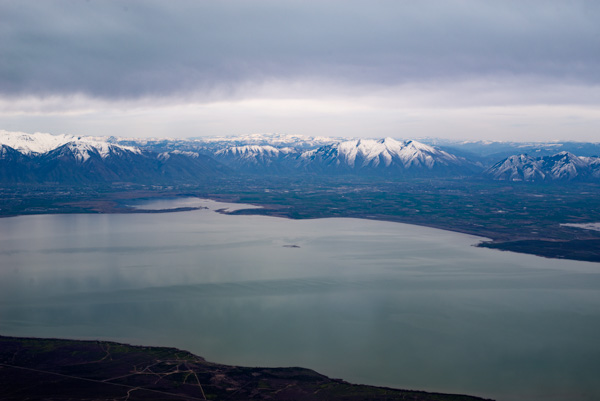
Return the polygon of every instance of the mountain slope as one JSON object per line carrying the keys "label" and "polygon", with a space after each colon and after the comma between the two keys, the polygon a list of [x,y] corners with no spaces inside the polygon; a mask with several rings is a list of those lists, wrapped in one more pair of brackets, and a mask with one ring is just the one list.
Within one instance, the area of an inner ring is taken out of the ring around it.
{"label": "mountain slope", "polygon": [[299,165],[308,171],[325,171],[365,173],[380,173],[410,175],[426,175],[434,173],[445,175],[468,172],[472,170],[474,166],[466,160],[431,146],[415,141],[398,141],[391,138],[385,138],[380,140],[366,139],[353,140],[327,145],[311,151],[307,151],[301,154]]}
{"label": "mountain slope", "polygon": [[207,176],[220,175],[230,170],[208,156],[175,151],[159,154],[142,150],[136,147],[118,145],[87,138],[68,136],[63,135],[56,138],[48,134],[13,134],[2,132],[0,136],[1,145],[0,152],[0,180],[5,183],[55,183],[72,185],[79,184],[128,182],[137,183],[161,183],[194,182]]}
{"label": "mountain slope", "polygon": [[550,156],[536,157],[529,156],[525,154],[511,156],[497,163],[485,171],[483,175],[496,180],[523,181],[563,181],[593,179],[600,178],[600,158],[596,157],[580,157],[565,151]]}
{"label": "mountain slope", "polygon": [[34,160],[28,155],[22,153],[7,145],[2,144],[0,147],[0,182],[8,182],[13,183],[30,181],[32,177],[31,173],[30,173],[34,166]]}
{"label": "mountain slope", "polygon": [[484,174],[485,175],[496,180],[519,181],[536,181],[545,180],[547,172],[545,172],[539,159],[529,156],[525,153],[520,155],[513,155],[497,163],[485,171]]}
{"label": "mountain slope", "polygon": [[[93,183],[193,183],[204,178],[226,174],[250,174],[287,176],[310,175],[356,175],[391,178],[436,177],[476,177],[481,174],[484,164],[491,165],[482,175],[495,180],[524,181],[545,181],[600,180],[600,158],[577,156],[566,151],[543,156],[534,149],[536,157],[525,154],[512,155],[494,164],[486,162],[482,157],[463,151],[458,154],[413,140],[400,141],[391,138],[379,139],[339,139],[277,134],[256,134],[239,137],[222,137],[195,139],[135,139],[87,137],[63,135],[12,133],[0,130],[0,181],[7,183],[68,183],[72,184]],[[549,144],[543,144],[546,153]],[[481,148],[489,145],[477,144]]]}
{"label": "mountain slope", "polygon": [[293,168],[292,164],[294,159],[299,156],[299,152],[293,148],[287,147],[279,148],[269,145],[246,145],[242,146],[227,147],[219,150],[214,153],[215,159],[224,164],[231,167],[245,172],[276,173],[287,173],[292,172]]}

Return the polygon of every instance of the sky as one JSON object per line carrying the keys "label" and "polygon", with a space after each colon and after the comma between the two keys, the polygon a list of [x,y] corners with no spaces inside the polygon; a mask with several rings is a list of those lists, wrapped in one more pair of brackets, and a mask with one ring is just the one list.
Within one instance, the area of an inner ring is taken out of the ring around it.
{"label": "sky", "polygon": [[600,141],[600,2],[596,0],[491,1],[481,0],[372,0],[368,1],[222,0],[119,0],[0,0],[0,130],[135,137],[192,137],[276,132],[314,136],[421,138],[431,137],[467,140],[509,140],[542,141],[555,140]]}

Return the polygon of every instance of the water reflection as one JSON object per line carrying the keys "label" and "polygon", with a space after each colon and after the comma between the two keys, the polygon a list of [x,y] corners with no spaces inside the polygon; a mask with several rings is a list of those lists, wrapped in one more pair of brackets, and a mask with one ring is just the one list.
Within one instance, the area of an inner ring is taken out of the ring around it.
{"label": "water reflection", "polygon": [[[297,221],[259,216],[230,216],[213,212],[224,205],[201,201],[211,209],[169,214],[27,216],[0,220],[0,334],[11,335],[104,339],[184,348],[215,361],[232,364],[310,367],[328,375],[356,382],[435,391],[468,393],[505,400],[599,400],[600,352],[600,270],[598,264],[547,259],[471,247],[480,238],[409,225],[351,219]],[[171,205],[199,204],[198,200],[179,200]]]}

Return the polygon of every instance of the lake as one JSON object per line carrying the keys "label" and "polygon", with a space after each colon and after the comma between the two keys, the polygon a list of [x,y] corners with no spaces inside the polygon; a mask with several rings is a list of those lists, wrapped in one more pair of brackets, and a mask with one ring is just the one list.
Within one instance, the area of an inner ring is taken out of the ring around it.
{"label": "lake", "polygon": [[352,382],[440,392],[464,393],[508,401],[551,400],[599,400],[600,390],[600,264],[550,259],[473,247],[482,238],[411,225],[347,218],[303,220],[219,214],[214,210],[237,206],[192,198],[151,202],[140,207],[156,209],[186,206],[205,206],[209,209],[172,213],[53,215],[24,216],[0,219],[0,335],[112,340],[137,344],[181,347],[218,363],[254,366],[301,366]]}

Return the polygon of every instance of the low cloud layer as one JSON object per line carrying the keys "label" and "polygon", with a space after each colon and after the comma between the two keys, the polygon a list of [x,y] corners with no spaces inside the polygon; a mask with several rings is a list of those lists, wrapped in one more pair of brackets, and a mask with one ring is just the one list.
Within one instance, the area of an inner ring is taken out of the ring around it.
{"label": "low cloud layer", "polygon": [[3,94],[29,94],[84,93],[92,96],[119,98],[199,92],[219,97],[234,93],[237,85],[247,82],[305,79],[331,80],[350,85],[395,85],[415,81],[463,80],[471,77],[519,76],[598,85],[600,80],[600,16],[598,2],[539,1],[535,2],[429,1],[421,2],[399,1],[356,2],[232,1],[217,2],[190,0],[173,2],[155,1],[82,1],[4,2],[1,7],[2,25],[0,80]]}
{"label": "low cloud layer", "polygon": [[596,107],[600,105],[600,1],[478,1],[474,0],[424,1],[220,1],[181,0],[177,1],[0,1],[0,113],[15,120],[17,114],[50,112],[80,113],[59,104],[72,99],[85,99],[78,108],[85,109],[88,103],[116,102],[134,108],[154,104],[212,104],[216,102],[242,102],[254,99],[300,99],[323,102],[346,98],[357,104],[380,105],[385,109],[435,107],[478,107],[552,105]]}

